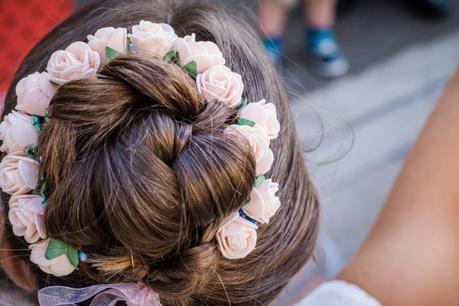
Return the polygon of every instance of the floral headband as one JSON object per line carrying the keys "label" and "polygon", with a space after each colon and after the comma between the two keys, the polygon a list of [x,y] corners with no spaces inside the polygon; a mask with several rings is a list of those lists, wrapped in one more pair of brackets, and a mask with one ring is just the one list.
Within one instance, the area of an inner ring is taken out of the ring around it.
{"label": "floral headband", "polygon": [[221,254],[228,259],[242,259],[255,249],[257,237],[257,223],[267,224],[280,207],[280,201],[276,194],[279,185],[264,176],[271,168],[274,157],[270,147],[270,141],[277,138],[280,128],[274,104],[263,101],[248,103],[242,96],[244,87],[241,75],[233,72],[225,65],[225,60],[217,45],[209,41],[196,41],[194,34],[182,38],[177,36],[171,26],[142,20],[138,25],[132,26],[132,33],[128,34],[126,28],[117,28],[109,27],[100,29],[93,35],[87,35],[88,42],[74,42],[65,49],[54,52],[50,58],[45,72],[36,72],[19,81],[16,87],[17,101],[16,108],[6,116],[0,126],[1,152],[8,152],[0,164],[0,187],[11,196],[9,204],[9,218],[14,234],[23,238],[30,244],[31,254],[30,259],[45,272],[57,276],[63,276],[72,273],[78,266],[80,260],[84,261],[88,258],[83,251],[53,238],[47,237],[44,224],[44,218],[46,203],[46,178],[39,178],[40,158],[37,153],[38,135],[48,120],[48,106],[58,87],[73,80],[95,78],[99,67],[117,56],[129,53],[147,57],[159,57],[168,62],[179,65],[187,73],[196,80],[197,88],[203,98],[209,103],[219,102],[238,111],[238,117],[235,124],[228,127],[226,133],[238,133],[244,136],[250,144],[256,161],[256,181],[249,198],[243,203],[238,211],[233,213],[222,221],[216,237]]}

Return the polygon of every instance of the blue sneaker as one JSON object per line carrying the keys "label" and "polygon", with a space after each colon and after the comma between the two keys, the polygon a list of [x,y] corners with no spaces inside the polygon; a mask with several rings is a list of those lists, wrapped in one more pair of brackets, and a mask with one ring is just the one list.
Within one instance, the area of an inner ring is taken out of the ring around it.
{"label": "blue sneaker", "polygon": [[283,37],[280,36],[276,37],[266,37],[262,39],[263,44],[269,56],[276,67],[280,67],[281,65],[281,54],[282,42],[282,38]]}
{"label": "blue sneaker", "polygon": [[333,33],[328,29],[309,29],[307,32],[306,42],[308,53],[307,63],[313,72],[322,77],[338,77],[347,73],[349,69],[349,64],[347,60],[340,50]]}

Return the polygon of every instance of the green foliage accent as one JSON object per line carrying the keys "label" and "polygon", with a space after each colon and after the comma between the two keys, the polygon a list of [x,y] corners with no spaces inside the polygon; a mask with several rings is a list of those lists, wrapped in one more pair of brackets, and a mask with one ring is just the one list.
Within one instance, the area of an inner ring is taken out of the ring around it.
{"label": "green foliage accent", "polygon": [[105,50],[106,60],[107,62],[111,60],[120,55],[121,55],[121,53],[109,47],[106,47]]}
{"label": "green foliage accent", "polygon": [[245,107],[246,105],[247,107],[248,101],[246,98],[242,98],[234,107],[236,108],[240,108],[241,109]]}
{"label": "green foliage accent", "polygon": [[173,49],[172,49],[164,56],[164,60],[168,62],[169,63],[179,64],[180,62],[179,54],[177,50]]}
{"label": "green foliage accent", "polygon": [[[180,56],[177,50],[173,49],[172,49],[164,55],[164,60],[169,63],[180,65]],[[182,67],[188,74],[194,78],[196,78],[197,74],[197,65],[196,61],[191,61]]]}
{"label": "green foliage accent", "polygon": [[45,194],[44,194],[46,190],[47,184],[44,178],[42,177],[40,180],[38,187],[34,192],[34,194],[41,195],[39,196],[45,197]]}
{"label": "green foliage accent", "polygon": [[244,209],[248,207],[250,201],[250,197],[248,198],[243,202],[242,207]]}
{"label": "green foliage accent", "polygon": [[51,239],[46,250],[45,255],[46,259],[51,260],[57,257],[67,253],[67,245],[60,241],[55,239]]}
{"label": "green foliage accent", "polygon": [[244,118],[239,117],[236,122],[239,125],[246,125],[252,127],[255,125],[255,122],[252,121]]}
{"label": "green foliage accent", "polygon": [[47,260],[51,260],[55,258],[65,254],[69,259],[72,265],[76,268],[78,265],[79,261],[78,256],[78,252],[76,249],[69,245],[63,242],[56,239],[51,239],[49,243],[45,253],[45,257]]}
{"label": "green foliage accent", "polygon": [[67,255],[72,265],[76,268],[78,267],[79,259],[78,252],[75,248],[71,248],[69,249],[68,250]]}
{"label": "green foliage accent", "polygon": [[32,124],[36,129],[39,132],[41,132],[43,128],[43,125],[42,118],[38,116],[34,115],[31,116]]}
{"label": "green foliage accent", "polygon": [[255,183],[255,187],[257,187],[261,185],[266,179],[264,175],[261,175],[257,177]]}
{"label": "green foliage accent", "polygon": [[38,152],[38,148],[35,146],[28,146],[24,148],[24,153],[29,156],[35,159],[37,159]]}
{"label": "green foliage accent", "polygon": [[190,75],[194,78],[196,78],[197,74],[197,64],[195,60],[191,61],[185,65],[183,67],[184,70]]}

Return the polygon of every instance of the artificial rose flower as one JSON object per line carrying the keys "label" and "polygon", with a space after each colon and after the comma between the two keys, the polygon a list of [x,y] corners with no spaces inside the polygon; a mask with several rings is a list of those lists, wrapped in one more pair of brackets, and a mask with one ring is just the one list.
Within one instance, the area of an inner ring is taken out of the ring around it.
{"label": "artificial rose flower", "polygon": [[244,125],[232,125],[227,128],[229,132],[235,130],[247,140],[252,148],[256,163],[256,175],[258,176],[264,174],[270,170],[274,159],[273,153],[269,147],[270,141],[266,134],[261,129]]}
{"label": "artificial rose flower", "polygon": [[121,54],[125,54],[127,51],[127,28],[122,28],[106,27],[97,30],[94,35],[87,35],[88,45],[95,51],[99,54],[101,63],[106,63],[106,46],[120,53]]}
{"label": "artificial rose flower", "polygon": [[132,34],[128,35],[135,49],[136,53],[151,56],[157,56],[162,59],[172,48],[177,37],[174,30],[170,25],[162,23],[154,23],[142,20],[139,24],[132,27]]}
{"label": "artificial rose flower", "polygon": [[261,223],[268,223],[270,218],[274,216],[280,206],[280,202],[279,198],[275,195],[278,190],[278,183],[273,183],[271,179],[266,179],[258,186],[253,188],[250,196],[250,200],[248,204],[244,209],[244,212],[250,217]]}
{"label": "artificial rose flower", "polygon": [[86,79],[94,77],[96,74],[100,64],[100,57],[98,53],[92,50],[90,46],[83,42],[79,41],[73,43],[64,50],[58,50],[52,54],[47,66],[47,70],[51,81],[59,84],[63,84],[70,81],[82,79]]}
{"label": "artificial rose flower", "polygon": [[16,85],[17,103],[16,109],[30,115],[45,116],[47,109],[52,98],[56,92],[56,88],[50,82],[48,73],[44,72],[40,73],[36,72],[20,80]]}
{"label": "artificial rose flower", "polygon": [[241,99],[244,86],[242,82],[241,75],[233,72],[227,67],[223,65],[216,65],[211,67],[201,74],[198,75],[196,80],[198,89],[202,96],[209,102],[218,101],[223,102],[228,107],[234,107]]}
{"label": "artificial rose flower", "polygon": [[16,111],[12,111],[11,113],[4,117],[4,121],[0,123],[0,140],[2,141],[2,145],[0,147],[0,151],[9,153],[18,151],[22,151],[28,146],[34,146],[37,144],[38,136],[38,132],[34,126],[33,127],[31,116]]}
{"label": "artificial rose flower", "polygon": [[278,135],[280,130],[280,126],[279,122],[277,118],[276,108],[273,103],[266,103],[266,99],[263,99],[258,102],[249,103],[247,106],[242,109],[240,113],[240,117],[255,122],[256,126],[264,130],[267,134],[270,139],[275,139]]}
{"label": "artificial rose flower", "polygon": [[236,212],[227,217],[222,223],[217,233],[217,241],[221,252],[223,256],[229,259],[239,259],[245,257],[255,249],[257,238],[257,226],[249,221],[239,216],[239,212]]}
{"label": "artificial rose flower", "polygon": [[226,62],[221,52],[217,45],[215,43],[208,41],[195,41],[195,34],[186,36],[183,38],[177,38],[175,41],[175,47],[179,54],[180,59],[180,63],[182,66],[194,61],[196,62],[197,70],[198,74],[203,72],[212,66],[217,65],[222,65]]}
{"label": "artificial rose flower", "polygon": [[74,271],[75,267],[73,266],[68,258],[67,254],[63,254],[55,258],[48,260],[45,256],[46,252],[50,239],[47,239],[31,245],[29,247],[31,250],[30,260],[34,263],[38,265],[43,272],[54,275],[58,277],[65,276],[70,274]]}
{"label": "artificial rose flower", "polygon": [[12,229],[15,235],[20,237],[24,236],[24,239],[29,243],[36,243],[40,238],[42,239],[46,238],[44,222],[44,218],[43,197],[36,195],[27,194],[29,195],[20,195],[11,197],[9,207],[9,220],[12,226]]}
{"label": "artificial rose flower", "polygon": [[33,190],[37,187],[38,183],[39,164],[36,160],[26,157],[22,151],[7,154],[0,163],[0,188],[6,193],[13,195],[20,195],[25,194]]}

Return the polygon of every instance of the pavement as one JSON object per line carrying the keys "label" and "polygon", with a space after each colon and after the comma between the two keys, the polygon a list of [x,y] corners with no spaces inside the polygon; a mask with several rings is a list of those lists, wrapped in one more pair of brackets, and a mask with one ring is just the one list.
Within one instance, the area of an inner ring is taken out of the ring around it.
{"label": "pavement", "polygon": [[299,300],[322,281],[332,278],[356,251],[368,232],[392,186],[406,155],[432,109],[446,82],[459,64],[459,1],[450,1],[451,11],[449,18],[441,21],[424,19],[415,14],[399,1],[358,1],[355,6],[339,15],[336,27],[337,37],[351,64],[350,73],[344,77],[332,80],[322,79],[313,75],[306,66],[303,41],[301,10],[294,10],[289,21],[285,47],[283,76],[290,96],[291,108],[303,146],[305,159],[312,179],[318,190],[322,206],[321,234],[317,251],[319,260],[311,263],[301,271],[273,305],[289,305]]}

